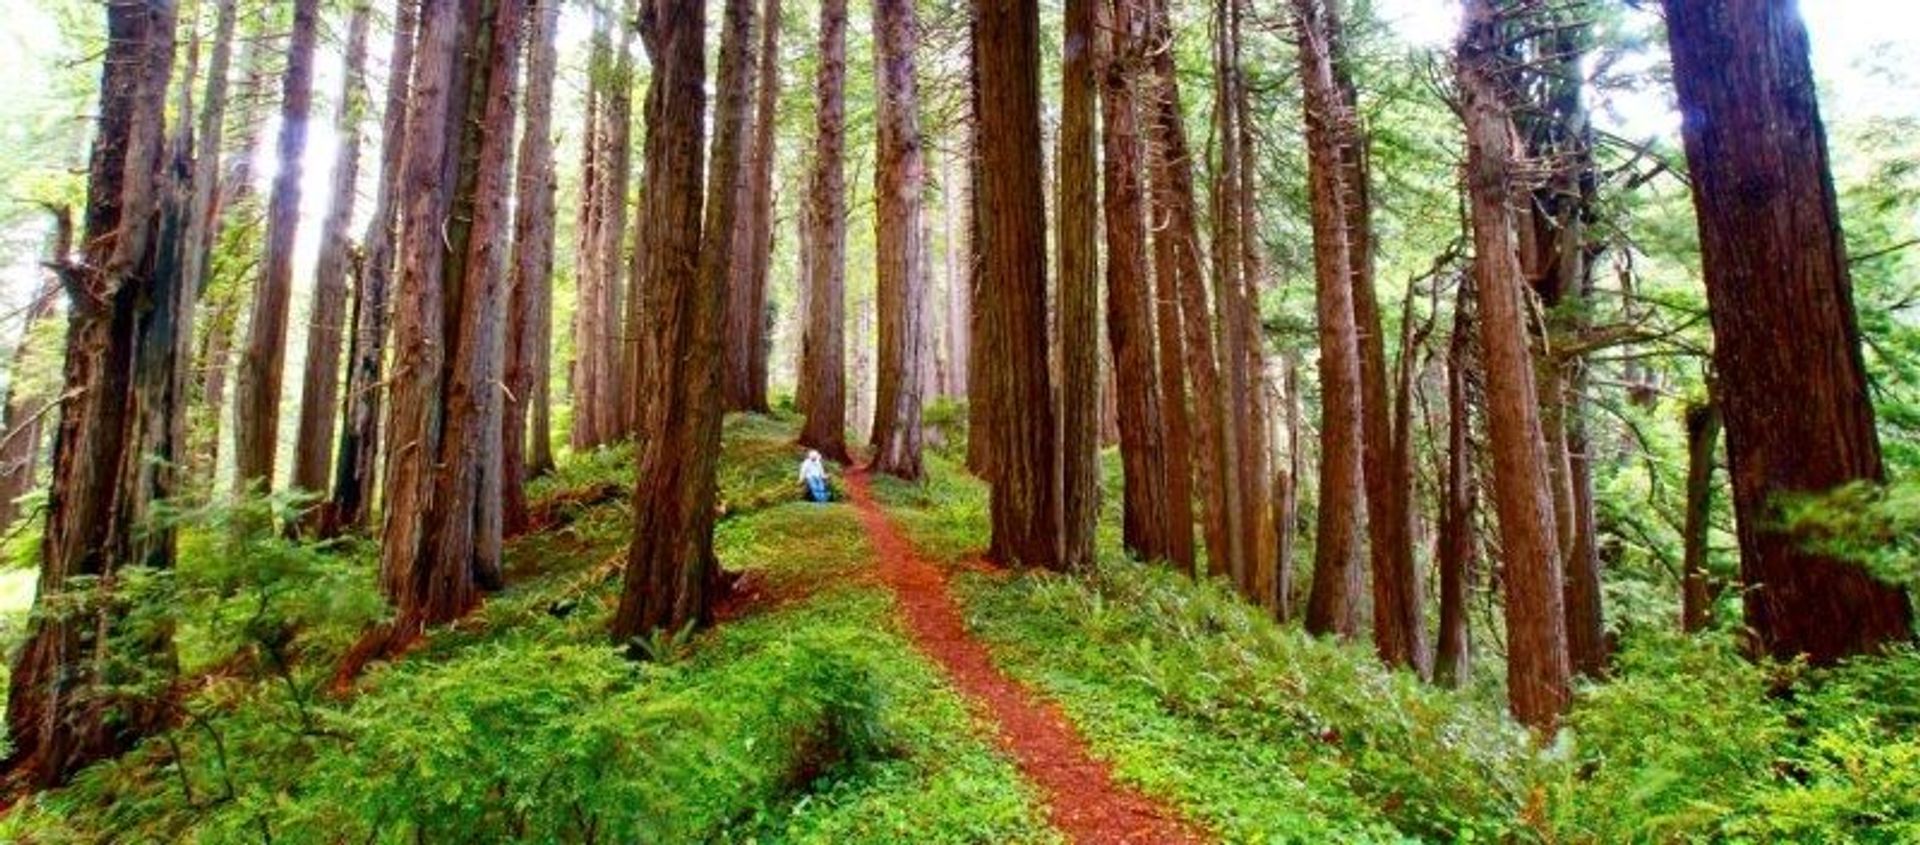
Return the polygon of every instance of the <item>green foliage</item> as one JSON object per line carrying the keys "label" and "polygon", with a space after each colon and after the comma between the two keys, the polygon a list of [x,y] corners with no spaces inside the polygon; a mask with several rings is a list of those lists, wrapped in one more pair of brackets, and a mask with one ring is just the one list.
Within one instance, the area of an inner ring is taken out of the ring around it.
{"label": "green foliage", "polygon": [[[211,674],[186,697],[184,723],[125,757],[87,770],[71,787],[31,798],[0,822],[0,838],[8,841],[393,842],[505,841],[784,842],[1052,842],[1028,786],[974,729],[969,711],[899,631],[888,595],[858,574],[873,562],[858,521],[849,507],[795,502],[732,514],[716,537],[721,560],[756,584],[741,617],[659,649],[669,659],[635,664],[604,636],[617,585],[602,564],[622,557],[632,524],[626,496],[579,505],[559,528],[515,542],[507,551],[514,584],[470,617],[337,696],[307,695],[331,678],[341,639],[294,650],[283,678]],[[356,566],[358,584],[371,585],[372,571],[354,555],[231,530],[266,523],[289,502],[260,499],[228,514],[204,509],[180,514],[209,528],[185,544],[194,560],[243,553],[276,573],[306,573],[314,590],[263,588],[246,580],[237,562],[183,563],[181,581],[235,606],[191,610],[222,622],[193,637],[206,654],[248,631],[274,631],[238,610],[265,597],[276,618],[359,632],[348,616],[313,613],[343,587],[320,569]],[[729,424],[726,463],[738,479],[792,479],[792,429],[775,422],[743,418]],[[575,459],[538,485],[541,496],[566,496],[632,480],[616,449]]]}
{"label": "green foliage", "polygon": [[1636,639],[1620,656],[1619,679],[1586,690],[1572,720],[1578,777],[1563,786],[1555,825],[1574,842],[1729,842],[1907,842],[1920,832],[1920,768],[1920,657],[1909,651],[1826,670],[1750,662],[1725,638],[1689,639],[1670,634]]}
{"label": "green foliage", "polygon": [[1920,586],[1920,483],[1908,481],[1882,486],[1864,482],[1847,485],[1823,494],[1792,497],[1782,501],[1782,529],[1800,538],[1805,545],[1815,551],[1860,564],[1878,578],[1889,583],[1911,587]]}

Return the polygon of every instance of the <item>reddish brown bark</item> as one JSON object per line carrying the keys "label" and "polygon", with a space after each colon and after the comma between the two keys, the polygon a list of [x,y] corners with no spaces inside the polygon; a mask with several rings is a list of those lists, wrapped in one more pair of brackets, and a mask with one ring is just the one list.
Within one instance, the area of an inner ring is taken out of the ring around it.
{"label": "reddish brown bark", "polygon": [[246,350],[242,357],[235,398],[236,482],[242,489],[271,489],[279,436],[278,428],[294,258],[303,176],[303,161],[312,107],[313,74],[319,24],[319,0],[294,0],[292,28],[283,83],[277,153],[278,167],[268,205],[265,256],[253,299]]}
{"label": "reddish brown bark", "polygon": [[[545,367],[550,358],[550,326],[557,184],[552,133],[553,92],[558,60],[557,40],[560,0],[532,0],[531,27],[527,40],[527,87],[518,168],[508,317],[501,474],[503,531],[510,537],[526,529],[528,514],[524,486],[529,474],[530,454],[528,423],[529,409],[549,375]],[[530,435],[535,443],[552,435],[537,425]]]}
{"label": "reddish brown bark", "polygon": [[1148,260],[1142,141],[1139,128],[1136,80],[1143,60],[1141,21],[1128,0],[1107,7],[1104,1],[1097,10],[1105,20],[1096,22],[1096,44],[1103,48],[1100,64],[1104,198],[1107,256],[1107,327],[1115,379],[1123,479],[1122,534],[1126,548],[1144,560],[1171,560],[1168,465],[1159,374],[1155,366],[1152,294]]}
{"label": "reddish brown bark", "polygon": [[1567,655],[1561,559],[1526,321],[1525,292],[1510,204],[1514,188],[1511,122],[1497,63],[1504,30],[1494,0],[1469,0],[1456,69],[1463,96],[1468,150],[1468,189],[1475,249],[1475,275],[1479,309],[1477,324],[1486,385],[1488,423],[1507,600],[1508,687],[1511,710],[1523,723],[1551,734],[1568,706],[1570,666]]}
{"label": "reddish brown bark", "polygon": [[1912,609],[1905,590],[1875,580],[1858,566],[1807,551],[1796,537],[1774,526],[1775,499],[1782,494],[1825,491],[1855,481],[1885,480],[1850,289],[1850,276],[1809,57],[1805,25],[1789,0],[1667,0],[1666,9],[1689,168],[1699,225],[1715,346],[1716,396],[1724,417],[1748,623],[1767,652],[1785,659],[1804,654],[1822,664],[1913,638]]}
{"label": "reddish brown bark", "polygon": [[403,156],[407,130],[407,111],[419,19],[419,4],[410,0],[397,5],[382,117],[383,148],[374,210],[365,234],[351,306],[346,393],[331,499],[322,534],[331,535],[363,527],[372,502],[380,450],[381,403],[389,316],[389,295],[394,278],[400,206]]}
{"label": "reddish brown bark", "polygon": [[918,99],[913,52],[919,31],[912,0],[876,0],[875,30],[878,115],[876,183],[876,280],[878,307],[877,393],[870,440],[874,470],[910,480],[924,477],[922,462],[924,374],[932,350],[925,255],[928,248],[922,227],[922,198],[926,174],[917,115]]}
{"label": "reddish brown bark", "polygon": [[[352,8],[344,60],[345,71],[335,117],[335,129],[340,141],[332,177],[333,189],[329,210],[323,223],[307,341],[307,353],[300,414],[295,445],[293,488],[320,495],[329,490],[336,418],[339,413],[340,364],[347,295],[347,281],[354,259],[349,229],[354,212],[362,135],[359,127],[367,105],[365,74],[371,18],[371,4],[362,1]],[[305,520],[311,530],[319,528],[324,516],[322,508],[314,508]]]}
{"label": "reddish brown bark", "polygon": [[1243,593],[1251,592],[1250,544],[1256,546],[1260,521],[1245,505],[1251,471],[1249,447],[1258,404],[1251,400],[1247,323],[1252,319],[1244,297],[1245,235],[1243,228],[1240,141],[1237,116],[1239,14],[1236,0],[1215,0],[1215,72],[1211,146],[1218,148],[1211,168],[1210,203],[1213,237],[1211,250],[1213,294],[1218,326],[1221,416],[1220,476],[1224,560],[1213,560],[1212,571],[1226,574]]}
{"label": "reddish brown bark", "polygon": [[394,327],[396,348],[390,427],[396,446],[387,452],[386,527],[382,549],[383,586],[397,607],[396,633],[402,640],[460,616],[477,604],[481,588],[497,586],[499,578],[498,460],[500,409],[496,385],[504,351],[499,320],[505,309],[504,258],[505,213],[519,34],[526,15],[522,0],[424,0],[415,69],[404,175],[407,190]]}
{"label": "reddish brown bark", "polygon": [[706,191],[707,214],[703,238],[701,186],[705,93],[703,0],[652,0],[643,17],[650,55],[654,57],[645,198],[647,283],[662,309],[653,316],[661,341],[658,376],[647,379],[649,392],[635,504],[636,525],[620,602],[611,630],[617,640],[706,624],[719,586],[712,542],[721,413],[720,378],[725,285],[737,195],[734,179],[741,160],[745,59],[751,24],[751,0],[727,0],[718,91],[723,100],[716,111],[715,158]]}
{"label": "reddish brown bark", "polygon": [[997,412],[990,427],[992,475],[990,556],[999,561],[1028,567],[1059,568],[1062,564],[1055,433],[1048,347],[1044,174],[1041,160],[1039,26],[1037,2],[1027,0],[1004,4],[975,4],[975,76],[980,107],[978,144],[982,187],[975,200],[982,270],[980,302],[984,322],[996,328],[989,334],[985,374]]}
{"label": "reddish brown bark", "polygon": [[[32,787],[58,786],[86,764],[122,752],[158,722],[158,708],[125,685],[141,681],[128,666],[164,677],[175,665],[167,633],[130,633],[123,624],[128,596],[115,594],[116,576],[129,566],[170,567],[174,551],[171,530],[136,530],[173,487],[172,461],[182,440],[183,375],[176,332],[192,303],[179,272],[187,195],[185,150],[175,150],[175,173],[163,174],[165,100],[171,77],[176,9],[169,0],[109,5],[98,126],[93,147],[80,263],[58,268],[70,300],[65,376],[35,608],[9,678],[7,725],[12,752],[4,764]],[[89,596],[74,596],[71,578],[94,578]]]}
{"label": "reddish brown bark", "polygon": [[1059,284],[1057,304],[1061,452],[1062,566],[1071,569],[1091,568],[1099,494],[1099,404],[1100,376],[1098,331],[1099,267],[1097,253],[1099,191],[1095,126],[1094,6],[1104,0],[1067,0],[1065,11],[1062,69],[1062,110],[1056,163],[1058,178],[1057,235]]}
{"label": "reddish brown bark", "polygon": [[1227,494],[1229,486],[1221,380],[1205,274],[1202,270],[1193,174],[1171,45],[1169,14],[1165,1],[1146,4],[1148,56],[1152,82],[1146,104],[1150,137],[1156,264],[1163,291],[1171,290],[1178,299],[1186,374],[1192,388],[1193,477],[1201,492],[1203,532],[1210,574],[1224,575],[1230,562]]}
{"label": "reddish brown bark", "polygon": [[846,191],[844,174],[846,9],[845,0],[824,0],[821,9],[814,168],[808,192],[813,226],[810,247],[809,291],[801,379],[807,382],[806,420],[800,438],[801,444],[821,452],[826,458],[843,463],[850,462],[845,433],[847,414],[845,320]]}
{"label": "reddish brown bark", "polygon": [[1347,207],[1350,198],[1340,152],[1350,122],[1334,76],[1325,10],[1318,0],[1294,0],[1305,94],[1322,394],[1320,489],[1313,582],[1305,623],[1310,632],[1350,637],[1357,632],[1363,580],[1361,566],[1364,500],[1362,363],[1356,321]]}
{"label": "reddish brown bark", "polygon": [[779,40],[782,17],[781,0],[765,0],[761,16],[759,66],[754,79],[757,100],[753,120],[752,143],[734,246],[736,258],[729,290],[726,336],[725,400],[728,410],[763,412],[768,411],[769,349],[768,281],[773,243],[773,175],[777,157],[776,128],[781,80]]}

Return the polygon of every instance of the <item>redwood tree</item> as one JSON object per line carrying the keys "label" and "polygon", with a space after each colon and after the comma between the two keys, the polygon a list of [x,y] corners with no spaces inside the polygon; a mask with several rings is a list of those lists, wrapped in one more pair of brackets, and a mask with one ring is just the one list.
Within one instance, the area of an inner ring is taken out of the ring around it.
{"label": "redwood tree", "polygon": [[1667,22],[1697,216],[1715,346],[1716,399],[1723,415],[1742,563],[1747,623],[1768,652],[1783,659],[1804,655],[1822,664],[1912,638],[1912,608],[1904,589],[1877,581],[1858,566],[1810,551],[1775,520],[1775,502],[1781,495],[1825,491],[1853,482],[1881,482],[1885,476],[1851,294],[1850,275],[1803,23],[1792,0],[1665,0]]}
{"label": "redwood tree", "polygon": [[319,0],[294,0],[292,26],[283,81],[277,154],[278,165],[268,206],[266,244],[261,273],[254,291],[247,343],[236,388],[236,483],[242,488],[271,488],[278,443],[278,425],[294,258],[303,176],[303,161],[311,113],[314,64],[319,25]]}
{"label": "redwood tree", "polygon": [[1098,192],[1097,140],[1095,132],[1096,86],[1094,65],[1095,5],[1102,0],[1067,0],[1062,65],[1062,111],[1057,162],[1059,191],[1057,236],[1059,284],[1058,315],[1058,353],[1060,380],[1062,550],[1065,567],[1078,569],[1091,567],[1099,493],[1099,392],[1100,388],[1098,326]]}
{"label": "redwood tree", "polygon": [[1167,0],[1148,0],[1145,4],[1150,97],[1145,101],[1151,138],[1156,275],[1161,285],[1161,296],[1175,300],[1186,379],[1191,385],[1192,472],[1203,502],[1202,520],[1210,574],[1225,574],[1230,561],[1228,545],[1232,517],[1227,507],[1228,470],[1226,464],[1224,412],[1219,366],[1205,277],[1202,269],[1193,172],[1171,42],[1172,34]]}
{"label": "redwood tree", "polygon": [[981,269],[979,305],[983,321],[996,327],[986,338],[985,376],[996,413],[990,426],[992,539],[989,554],[999,562],[1054,569],[1062,565],[1056,472],[1058,468],[1048,357],[1045,186],[1041,157],[1039,27],[1038,5],[1032,0],[1000,4],[975,3],[973,73],[977,85],[980,188],[975,197]]}
{"label": "redwood tree", "polygon": [[1163,428],[1161,386],[1155,364],[1152,294],[1149,273],[1144,193],[1143,150],[1138,117],[1137,79],[1141,61],[1141,21],[1130,0],[1113,3],[1108,26],[1097,25],[1096,43],[1102,46],[1100,68],[1105,229],[1107,254],[1107,329],[1116,379],[1123,481],[1122,533],[1125,546],[1143,559],[1170,559],[1169,461]]}
{"label": "redwood tree", "polygon": [[741,158],[748,42],[751,29],[751,0],[727,0],[722,50],[713,170],[708,175],[704,229],[701,190],[705,101],[704,0],[651,0],[644,14],[649,52],[654,58],[644,195],[648,288],[658,296],[659,373],[646,381],[649,391],[634,510],[636,523],[620,602],[611,629],[618,640],[706,623],[719,586],[719,569],[711,548],[721,419],[720,377],[724,298],[737,193],[734,180]]}
{"label": "redwood tree", "polygon": [[[165,104],[172,68],[176,8],[171,0],[109,4],[97,129],[93,144],[81,257],[56,268],[69,296],[66,362],[35,608],[9,678],[7,725],[11,753],[5,765],[36,788],[59,785],[88,763],[118,753],[157,725],[160,708],[134,691],[151,684],[133,676],[134,667],[166,676],[175,666],[166,626],[134,630],[126,623],[128,595],[116,577],[131,567],[171,567],[174,537],[167,530],[136,530],[173,488],[174,474],[167,463],[180,457],[183,391],[175,333],[191,303],[179,267],[186,194],[182,168],[164,173]],[[82,577],[92,580],[84,589],[70,583]]]}
{"label": "redwood tree", "polygon": [[922,198],[926,177],[919,123],[914,51],[919,29],[911,0],[875,0],[875,31],[878,110],[877,165],[875,174],[878,331],[877,391],[871,436],[874,469],[904,479],[918,479],[924,475],[921,458],[924,373],[931,351],[931,336],[922,211]]}
{"label": "redwood tree", "polygon": [[753,119],[752,146],[742,187],[744,193],[737,222],[734,247],[736,254],[729,289],[726,336],[725,400],[729,410],[766,412],[769,408],[767,396],[769,378],[768,283],[774,232],[773,176],[777,153],[776,136],[781,73],[779,43],[782,15],[781,0],[765,0],[762,13],[759,65],[754,82],[757,100]]}
{"label": "redwood tree", "polygon": [[1525,310],[1525,281],[1521,270],[1510,199],[1514,194],[1513,133],[1500,56],[1505,31],[1497,0],[1469,0],[1455,69],[1462,93],[1468,151],[1467,186],[1475,251],[1474,269],[1479,311],[1477,317],[1493,469],[1493,490],[1500,531],[1506,601],[1509,701],[1514,714],[1524,723],[1552,734],[1569,702],[1569,663],[1562,598],[1562,570]]}
{"label": "redwood tree", "polygon": [[481,588],[498,585],[500,498],[486,474],[497,471],[500,423],[496,386],[503,349],[499,319],[505,308],[504,243],[519,34],[526,15],[522,0],[423,0],[403,175],[406,195],[394,329],[396,350],[389,427],[397,447],[387,451],[384,541],[382,545],[382,585],[397,607],[400,643],[427,627],[457,618],[475,605]]}
{"label": "redwood tree", "polygon": [[527,43],[527,86],[521,144],[519,150],[507,338],[506,391],[502,438],[503,531],[513,536],[526,528],[527,508],[524,486],[530,467],[530,444],[551,436],[544,426],[536,425],[529,436],[529,410],[547,379],[551,340],[550,324],[557,182],[552,133],[553,92],[558,60],[557,40],[560,0],[532,0],[534,6]]}
{"label": "redwood tree", "polygon": [[[332,175],[333,187],[329,210],[322,227],[321,251],[315,277],[300,417],[295,444],[293,488],[322,494],[327,491],[339,397],[340,363],[347,294],[347,281],[354,260],[349,229],[354,211],[362,134],[359,127],[366,107],[365,72],[371,16],[371,5],[363,0],[353,7],[348,26],[344,74],[335,116],[335,127],[340,143]],[[324,515],[316,508],[309,521],[316,528]]]}
{"label": "redwood tree", "polygon": [[409,0],[396,6],[382,118],[383,147],[374,208],[363,242],[351,307],[346,391],[331,501],[323,533],[332,534],[361,526],[370,508],[380,452],[381,397],[389,318],[389,296],[395,271],[403,159],[408,130],[407,111],[419,19],[419,3]]}
{"label": "redwood tree", "polygon": [[1314,572],[1306,619],[1309,632],[1351,636],[1358,630],[1363,577],[1361,562],[1365,508],[1362,439],[1363,406],[1359,340],[1356,326],[1346,203],[1351,199],[1340,157],[1350,119],[1336,84],[1329,41],[1329,22],[1322,0],[1293,0],[1304,80],[1322,398],[1319,500]]}
{"label": "redwood tree", "polygon": [[816,92],[816,138],[809,196],[812,223],[806,321],[803,337],[803,370],[800,377],[806,386],[806,420],[800,438],[801,444],[821,452],[826,458],[846,464],[851,459],[845,442],[846,408],[845,288],[846,208],[844,167],[846,0],[823,0],[820,20],[819,73]]}

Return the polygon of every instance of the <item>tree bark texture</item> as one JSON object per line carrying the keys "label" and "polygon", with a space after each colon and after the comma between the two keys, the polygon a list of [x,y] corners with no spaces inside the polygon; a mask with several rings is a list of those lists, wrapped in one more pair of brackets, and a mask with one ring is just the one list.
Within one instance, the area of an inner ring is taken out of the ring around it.
{"label": "tree bark texture", "polygon": [[659,296],[660,373],[646,381],[654,395],[648,400],[635,505],[636,527],[613,633],[620,640],[707,623],[719,585],[712,540],[720,432],[721,334],[737,192],[735,180],[741,157],[748,42],[751,36],[752,0],[726,0],[714,166],[708,177],[704,238],[701,193],[705,96],[703,0],[652,0],[643,16],[655,64],[646,174],[647,287]]}
{"label": "tree bark texture", "polygon": [[991,558],[1008,564],[1054,569],[1062,565],[1056,438],[1049,368],[1044,190],[1040,104],[1039,20],[1037,2],[1025,0],[1008,4],[975,3],[975,71],[980,105],[978,144],[981,178],[975,214],[979,230],[983,322],[995,327],[987,339],[986,376],[995,413],[991,427]]}
{"label": "tree bark texture", "polygon": [[1498,65],[1503,28],[1496,0],[1469,0],[1456,68],[1463,96],[1468,150],[1468,187],[1474,244],[1479,337],[1492,453],[1494,498],[1499,520],[1507,608],[1509,702],[1514,714],[1524,723],[1551,735],[1569,704],[1569,661],[1566,644],[1562,571],[1544,439],[1526,321],[1525,282],[1519,262],[1510,198],[1514,195],[1512,124]]}
{"label": "tree bark texture", "polygon": [[913,481],[922,478],[924,375],[931,353],[932,332],[922,206],[926,172],[917,112],[918,99],[914,53],[919,27],[911,0],[876,0],[875,31],[878,110],[876,184],[876,278],[878,309],[877,391],[871,438],[874,470]]}
{"label": "tree bark texture", "polygon": [[247,343],[236,388],[235,428],[236,440],[236,482],[243,491],[271,489],[279,436],[278,426],[296,240],[303,179],[303,162],[312,107],[313,74],[319,25],[320,0],[295,0],[282,95],[277,155],[278,165],[268,206],[265,256],[253,299]]}
{"label": "tree bark texture", "polygon": [[733,276],[730,280],[726,336],[725,400],[728,410],[768,412],[770,328],[768,285],[774,239],[773,178],[777,154],[776,134],[781,77],[779,39],[782,17],[782,0],[765,0],[761,13],[759,63],[755,78],[756,99],[751,148],[735,242],[736,255]]}
{"label": "tree bark texture", "polygon": [[1168,459],[1159,372],[1156,368],[1144,179],[1144,152],[1139,128],[1137,82],[1142,62],[1142,23],[1130,0],[1119,0],[1096,23],[1096,42],[1104,46],[1099,67],[1101,94],[1105,230],[1107,253],[1107,329],[1114,367],[1123,477],[1122,531],[1125,547],[1144,560],[1171,560]]}
{"label": "tree bark texture", "polygon": [[539,439],[552,436],[543,426],[528,430],[529,409],[549,375],[551,340],[551,309],[557,187],[552,122],[554,83],[558,61],[557,35],[561,0],[534,0],[528,39],[524,124],[519,150],[507,337],[506,388],[502,441],[503,531],[510,537],[527,529],[527,503],[524,487],[530,468],[540,471],[551,467],[529,467]]}
{"label": "tree bark texture", "polygon": [[845,144],[846,0],[823,0],[820,21],[819,74],[816,84],[816,133],[813,169],[809,190],[812,223],[808,307],[803,344],[803,380],[808,381],[806,419],[799,442],[842,464],[850,462],[845,433],[847,416],[845,320],[846,197],[844,151]]}
{"label": "tree bark texture", "polygon": [[1056,161],[1058,179],[1057,236],[1059,286],[1057,303],[1061,454],[1062,564],[1068,569],[1088,569],[1093,565],[1094,537],[1099,501],[1099,424],[1100,400],[1098,216],[1099,190],[1095,123],[1097,90],[1094,62],[1095,6],[1104,0],[1070,0],[1066,3],[1062,68],[1062,112]]}
{"label": "tree bark texture", "polygon": [[[367,106],[365,77],[372,6],[365,1],[355,4],[350,15],[344,61],[345,70],[335,117],[335,129],[340,142],[332,175],[333,189],[329,210],[323,224],[307,340],[307,355],[295,452],[293,488],[321,495],[328,492],[336,422],[339,413],[340,363],[349,278],[355,260],[353,243],[348,231],[354,212],[362,135],[359,127]],[[309,529],[318,529],[324,520],[323,508],[314,508],[306,519]]]}
{"label": "tree bark texture", "polygon": [[1880,482],[1885,478],[1851,293],[1850,276],[1812,72],[1805,26],[1791,0],[1664,2],[1700,234],[1715,348],[1716,398],[1724,419],[1748,623],[1767,652],[1783,659],[1804,655],[1821,664],[1912,639],[1912,607],[1904,589],[1877,581],[1856,565],[1807,551],[1795,536],[1775,527],[1775,499],[1784,494],[1821,492],[1855,481]]}
{"label": "tree bark texture", "polygon": [[1334,77],[1325,9],[1317,0],[1294,0],[1305,96],[1322,395],[1320,486],[1313,581],[1305,623],[1310,632],[1350,637],[1358,631],[1364,578],[1361,561],[1366,503],[1364,495],[1362,363],[1355,313],[1347,205],[1350,197],[1340,155],[1350,121]]}
{"label": "tree bark texture", "polygon": [[[107,42],[80,261],[59,268],[69,296],[67,352],[36,603],[9,678],[7,725],[12,752],[5,764],[30,785],[45,788],[63,783],[86,764],[118,753],[156,725],[159,707],[117,687],[132,681],[122,667],[136,664],[167,675],[175,664],[166,633],[135,635],[121,625],[129,596],[114,593],[128,567],[166,568],[172,564],[172,532],[141,530],[154,502],[170,494],[175,474],[163,463],[178,458],[184,394],[175,333],[191,303],[179,272],[187,201],[185,150],[176,150],[173,173],[166,173],[165,105],[172,67],[176,10],[171,0],[149,0],[106,7]],[[87,596],[73,596],[70,578],[95,578]]]}

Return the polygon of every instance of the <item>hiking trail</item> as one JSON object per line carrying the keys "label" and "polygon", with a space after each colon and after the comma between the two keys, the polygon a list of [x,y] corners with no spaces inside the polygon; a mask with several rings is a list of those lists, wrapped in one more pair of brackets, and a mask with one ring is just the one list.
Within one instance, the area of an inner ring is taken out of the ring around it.
{"label": "hiking trail", "polygon": [[922,557],[875,503],[866,471],[847,474],[847,489],[877,558],[879,579],[896,595],[911,641],[934,661],[967,701],[970,709],[991,726],[996,744],[1013,757],[1021,773],[1040,790],[1050,821],[1073,843],[1201,843],[1209,840],[1167,806],[1117,782],[1109,765],[1096,757],[1057,705],[1042,698],[995,667],[985,646],[969,632],[944,570]]}

